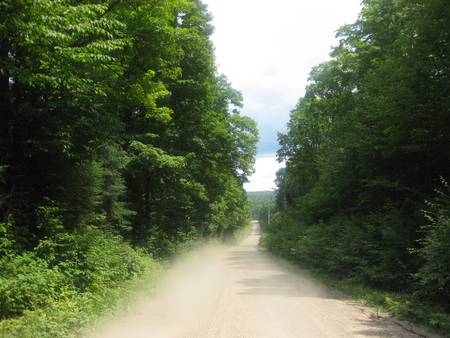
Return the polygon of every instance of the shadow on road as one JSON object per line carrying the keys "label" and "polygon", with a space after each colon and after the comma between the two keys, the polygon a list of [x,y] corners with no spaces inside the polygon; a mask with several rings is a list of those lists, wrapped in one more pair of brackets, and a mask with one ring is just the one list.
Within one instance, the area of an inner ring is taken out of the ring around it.
{"label": "shadow on road", "polygon": [[251,276],[253,278],[245,278],[234,282],[240,286],[238,294],[243,295],[277,296],[288,297],[305,297],[337,299],[342,299],[343,295],[328,289],[313,279],[289,271],[284,267],[271,259],[268,255],[258,250],[257,246],[260,235],[259,225],[255,224],[252,234],[239,245],[227,251],[224,255],[222,259],[230,268],[241,270],[243,274]]}
{"label": "shadow on road", "polygon": [[280,274],[265,276],[262,278],[251,278],[238,281],[239,284],[246,286],[246,290],[239,294],[248,295],[279,296],[288,297],[322,297],[326,295],[323,289],[319,286],[313,286],[310,281],[287,273]]}
{"label": "shadow on road", "polygon": [[222,260],[226,260],[228,265],[236,269],[251,270],[268,270],[283,271],[282,267],[280,267],[273,263],[263,254],[255,249],[256,250],[251,250],[233,251],[227,252]]}

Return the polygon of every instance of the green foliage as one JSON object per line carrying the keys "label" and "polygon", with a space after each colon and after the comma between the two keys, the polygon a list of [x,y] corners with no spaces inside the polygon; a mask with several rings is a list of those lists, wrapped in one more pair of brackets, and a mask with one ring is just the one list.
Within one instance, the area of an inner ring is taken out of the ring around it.
{"label": "green foliage", "polygon": [[52,225],[35,224],[37,218],[45,218],[46,196],[58,210],[65,230],[72,231],[85,224],[93,224],[129,237],[145,241],[152,227],[158,227],[172,236],[181,228],[197,227],[202,235],[222,237],[224,228],[233,228],[221,224],[224,214],[214,220],[213,209],[217,207],[223,211],[232,205],[237,213],[246,212],[244,206],[234,203],[227,206],[226,197],[245,203],[235,185],[241,186],[252,172],[258,137],[255,122],[231,107],[242,107],[242,94],[232,88],[224,75],[217,76],[212,43],[209,38],[212,33],[211,15],[200,1],[169,1],[156,6],[154,1],[98,3],[64,0],[49,3],[2,1],[2,23],[0,27],[1,69],[0,103],[3,121],[0,132],[1,168],[7,168],[3,173],[2,199],[10,197],[11,206],[1,201],[2,209],[15,214],[17,228],[28,237],[23,239],[30,250],[36,243],[36,239],[50,235]]}
{"label": "green foliage", "polygon": [[260,226],[263,232],[265,232],[270,225],[271,222],[274,216],[275,210],[275,202],[270,200],[269,200],[257,206],[255,212]]}
{"label": "green foliage", "polygon": [[11,215],[10,215],[5,223],[0,223],[0,258],[11,254],[14,252],[14,237],[11,230],[12,229],[14,225],[14,221]]}
{"label": "green foliage", "polygon": [[141,245],[150,253],[157,259],[172,259],[178,255],[183,255],[195,248],[203,244],[204,242],[195,227],[191,227],[190,229],[180,229],[176,234],[168,234],[155,227],[151,232],[151,236],[147,237],[147,242]]}
{"label": "green foliage", "polygon": [[[286,161],[286,168],[279,171],[277,177],[277,215],[261,241],[267,248],[307,268],[322,271],[340,279],[381,289],[408,293],[424,303],[434,303],[438,312],[449,311],[449,262],[448,192],[442,193],[435,199],[435,189],[440,189],[440,176],[448,182],[449,150],[449,110],[448,79],[450,75],[447,65],[450,53],[444,17],[450,15],[449,8],[442,0],[423,2],[411,1],[367,0],[357,21],[338,30],[339,46],[333,48],[330,60],[312,69],[306,91],[291,114],[287,132],[279,135],[279,161]],[[422,214],[423,200],[428,200],[428,225]],[[444,327],[445,316],[435,322]]]}
{"label": "green foliage", "polygon": [[119,236],[108,235],[93,227],[88,227],[73,234],[61,233],[42,241],[35,251],[19,255],[11,255],[0,260],[1,271],[0,304],[0,314],[3,320],[0,324],[1,337],[32,337],[72,337],[85,330],[88,324],[118,309],[119,301],[128,297],[133,298],[133,283],[138,280],[151,286],[162,272],[162,267],[141,250],[135,250]]}
{"label": "green foliage", "polygon": [[68,292],[68,288],[64,284],[64,276],[58,268],[50,269],[45,261],[36,257],[35,253],[28,253],[20,256],[12,255],[2,258],[0,262],[1,269],[0,312],[0,317],[4,319],[17,316],[23,314],[25,310],[33,310],[39,307],[43,307],[55,299],[65,298]]}
{"label": "green foliage", "polygon": [[136,211],[130,210],[128,204],[125,200],[126,187],[122,172],[130,160],[126,152],[121,149],[117,144],[109,144],[104,147],[101,156],[103,185],[101,188],[101,202],[96,209],[97,213],[105,213],[105,222],[101,227],[121,233],[125,233],[131,229],[130,225],[131,217],[135,215]]}
{"label": "green foliage", "polygon": [[326,224],[322,222],[309,226],[295,220],[295,214],[288,216],[278,213],[273,219],[273,224],[268,228],[269,232],[262,237],[262,245],[274,252],[296,263],[305,268],[323,270],[333,276],[370,286],[396,291],[407,290],[411,287],[411,279],[408,272],[414,270],[418,263],[417,257],[413,257],[408,250],[409,246],[413,241],[405,224],[405,217],[399,213],[397,209],[388,207],[383,211],[366,216],[354,217],[338,216],[333,218]]}
{"label": "green foliage", "polygon": [[[355,24],[342,27],[338,32],[341,44],[332,51],[333,59],[314,68],[310,75],[311,83],[291,114],[288,132],[280,135],[280,149],[277,156],[287,161],[285,177],[280,183],[281,193],[288,202],[302,209],[303,217],[313,223],[344,210],[357,210],[366,213],[383,206],[388,199],[404,203],[409,199],[419,204],[432,191],[437,182],[437,177],[445,172],[447,154],[442,147],[446,138],[444,128],[448,121],[447,108],[448,97],[445,93],[447,87],[440,76],[447,77],[448,69],[442,66],[448,58],[440,51],[439,56],[425,62],[422,56],[425,50],[431,52],[435,48],[424,41],[424,35],[439,45],[442,31],[424,29],[429,20],[440,27],[442,13],[436,12],[442,5],[441,1],[436,1],[423,6],[409,0],[397,2],[378,0],[366,2],[360,18]],[[422,19],[426,12],[428,19]]]}
{"label": "green foliage", "polygon": [[418,272],[415,276],[419,285],[418,292],[422,297],[431,298],[436,302],[444,306],[449,310],[448,304],[450,304],[450,257],[449,253],[450,245],[450,216],[449,212],[450,198],[450,192],[448,184],[444,180],[445,191],[437,191],[437,197],[431,202],[427,202],[428,208],[426,215],[430,224],[424,226],[422,230],[426,235],[421,240],[422,247],[417,251],[425,261]]}
{"label": "green foliage", "polygon": [[54,236],[63,231],[64,228],[63,223],[62,211],[60,207],[55,206],[55,202],[45,197],[45,201],[47,202],[48,206],[42,206],[38,207],[37,214],[38,217],[37,226],[41,230],[44,237],[50,237]]}
{"label": "green foliage", "polygon": [[252,219],[259,220],[261,226],[261,221],[263,217],[263,214],[267,215],[267,207],[264,206],[269,203],[274,202],[276,194],[275,191],[261,191],[257,192],[247,192],[248,196],[252,213]]}
{"label": "green foliage", "polygon": [[254,172],[255,156],[257,152],[257,148],[256,145],[259,139],[257,125],[255,121],[246,116],[240,116],[239,112],[235,110],[230,117],[231,135],[235,141],[234,143],[235,147],[232,158],[235,164],[234,168],[236,172],[236,176],[244,183],[248,181],[247,177],[252,175]]}
{"label": "green foliage", "polygon": [[[240,114],[236,108],[242,107],[242,94],[234,89],[224,75],[218,75],[210,36],[213,32],[212,17],[203,3],[197,0],[143,1],[23,0],[2,0],[0,4],[0,189],[0,258],[2,266],[2,317],[6,318],[0,325],[6,336],[73,336],[99,313],[107,313],[125,285],[159,266],[150,257],[167,258],[189,250],[208,240],[232,241],[235,233],[248,225],[250,211],[243,185],[253,170],[258,132],[254,121]],[[52,287],[45,293],[45,284]]]}
{"label": "green foliage", "polygon": [[38,257],[44,259],[51,268],[57,267],[65,274],[71,276],[72,289],[82,292],[99,292],[107,287],[112,287],[140,273],[144,269],[145,261],[140,257],[139,252],[134,250],[118,236],[106,234],[100,230],[93,227],[87,227],[71,234],[65,233],[61,233],[49,239],[42,240],[36,250]]}

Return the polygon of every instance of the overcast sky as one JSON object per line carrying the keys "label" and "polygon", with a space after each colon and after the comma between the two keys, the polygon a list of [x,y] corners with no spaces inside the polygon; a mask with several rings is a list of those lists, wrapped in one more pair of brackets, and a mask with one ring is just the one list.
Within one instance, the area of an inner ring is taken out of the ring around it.
{"label": "overcast sky", "polygon": [[219,66],[219,72],[226,75],[234,88],[241,91],[244,97],[244,107],[240,114],[249,116],[257,122],[260,133],[256,166],[257,173],[250,178],[251,182],[245,185],[246,191],[261,191],[274,189],[275,171],[281,166],[275,160],[275,154],[278,149],[277,132],[285,132],[290,111],[295,108],[296,103],[303,94],[311,68],[328,59],[331,46],[337,45],[339,41],[335,37],[335,32],[341,25],[354,23],[361,9],[360,0],[279,0],[275,1],[261,0],[203,0],[214,17],[213,23],[215,30],[212,40],[216,49],[216,61]]}

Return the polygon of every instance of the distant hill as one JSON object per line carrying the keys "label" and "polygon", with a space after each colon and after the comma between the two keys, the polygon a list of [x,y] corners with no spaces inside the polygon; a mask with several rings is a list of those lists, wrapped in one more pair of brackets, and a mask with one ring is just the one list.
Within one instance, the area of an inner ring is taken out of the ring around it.
{"label": "distant hill", "polygon": [[267,202],[274,201],[276,195],[276,191],[258,191],[256,192],[247,192],[249,199],[252,212],[252,219],[256,219],[258,218],[256,213],[257,211],[258,206],[265,204]]}

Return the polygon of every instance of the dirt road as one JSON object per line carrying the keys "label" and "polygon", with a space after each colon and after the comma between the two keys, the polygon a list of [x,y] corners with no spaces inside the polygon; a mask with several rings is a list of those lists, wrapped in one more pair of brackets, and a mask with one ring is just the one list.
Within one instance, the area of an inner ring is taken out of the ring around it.
{"label": "dirt road", "polygon": [[186,261],[174,268],[159,297],[141,306],[134,315],[108,326],[96,337],[101,338],[231,338],[290,338],[382,337],[408,338],[427,337],[437,337],[418,331],[412,334],[406,324],[387,318],[375,318],[375,311],[326,288],[307,278],[290,273],[270,260],[266,255],[256,249],[259,236],[259,229],[255,223],[253,234],[239,245],[225,251],[207,250],[199,258]]}

